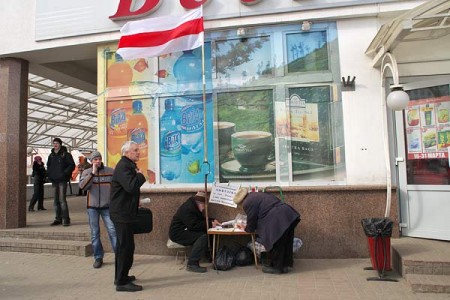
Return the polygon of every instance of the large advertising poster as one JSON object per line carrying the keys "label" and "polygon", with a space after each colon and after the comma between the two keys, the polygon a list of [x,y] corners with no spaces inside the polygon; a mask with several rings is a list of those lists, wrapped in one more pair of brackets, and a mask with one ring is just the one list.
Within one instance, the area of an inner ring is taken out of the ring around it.
{"label": "large advertising poster", "polygon": [[[208,182],[214,181],[214,168],[204,163],[206,150],[209,165],[214,165],[213,120],[213,107],[211,93],[207,94],[205,104],[203,100],[202,89],[201,49],[170,54],[157,58],[139,59],[126,61],[109,49],[105,49],[104,55],[106,72],[106,89],[101,96],[105,98],[106,140],[107,164],[114,168],[121,157],[121,148],[124,142],[131,140],[139,144],[140,158],[137,165],[147,177],[149,184],[158,183],[203,183],[208,172]],[[207,117],[204,121],[204,107]],[[203,137],[206,125],[206,139]],[[200,94],[187,94],[193,91]]]}
{"label": "large advertising poster", "polygon": [[[200,183],[205,181],[205,172],[209,171],[208,165],[204,164],[205,151],[208,151],[207,156],[209,165],[214,167],[213,118],[213,113],[212,98],[209,93],[206,97],[206,123],[204,119],[204,105],[202,95],[188,95],[172,97],[161,97],[160,100],[159,128],[160,176],[160,183]],[[213,182],[214,176],[208,176],[209,181]],[[204,126],[206,126],[206,139],[204,133]]]}
{"label": "large advertising poster", "polygon": [[333,170],[336,163],[337,163],[335,150],[336,144],[334,143],[331,128],[332,116],[331,105],[331,93],[330,86],[314,86],[310,87],[289,88],[290,126],[293,176],[330,170]]}
{"label": "large advertising poster", "polygon": [[450,104],[450,96],[444,96],[442,97],[423,99],[411,101],[405,111],[405,124],[407,148],[408,160],[419,159],[447,158],[450,145],[450,122],[449,118]]}
{"label": "large advertising poster", "polygon": [[274,127],[273,90],[269,89],[248,91],[219,93],[217,101],[218,111],[218,120],[215,124],[218,136],[219,148],[219,163],[220,181],[225,182],[239,180],[271,180],[275,179],[276,173],[276,168],[274,138]]}
{"label": "large advertising poster", "polygon": [[106,109],[107,127],[106,131],[107,139],[107,157],[108,165],[114,168],[121,157],[121,148],[124,142],[129,141],[134,141],[139,145],[140,157],[137,166],[146,176],[149,183],[155,183],[155,163],[149,153],[149,141],[154,138],[151,135],[151,127],[150,116],[154,113],[151,105],[152,99],[127,99],[125,100],[111,100],[106,102]]}

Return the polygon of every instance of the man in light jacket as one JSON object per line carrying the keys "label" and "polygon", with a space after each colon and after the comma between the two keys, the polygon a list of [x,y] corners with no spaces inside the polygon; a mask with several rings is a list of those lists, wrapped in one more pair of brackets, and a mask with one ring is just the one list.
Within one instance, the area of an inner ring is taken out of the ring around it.
{"label": "man in light jacket", "polygon": [[104,251],[100,237],[100,226],[99,221],[101,217],[107,230],[113,251],[115,252],[117,241],[115,227],[111,220],[109,211],[111,187],[113,173],[113,169],[104,165],[102,162],[102,156],[100,152],[94,151],[91,156],[92,167],[89,168],[83,171],[80,178],[79,189],[87,191],[87,211],[89,219],[89,223],[91,232],[91,240],[93,248],[95,260],[93,266],[95,268],[100,268],[103,263]]}

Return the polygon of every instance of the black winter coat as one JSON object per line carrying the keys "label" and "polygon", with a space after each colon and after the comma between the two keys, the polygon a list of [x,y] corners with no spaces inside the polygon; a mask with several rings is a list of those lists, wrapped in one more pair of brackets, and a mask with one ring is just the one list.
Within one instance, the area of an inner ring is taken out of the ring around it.
{"label": "black winter coat", "polygon": [[55,183],[67,182],[70,180],[72,173],[75,168],[75,164],[72,155],[68,152],[66,147],[62,146],[61,147],[57,154],[56,152],[55,154],[54,149],[52,149],[47,161],[47,171],[50,182]]}
{"label": "black winter coat", "polygon": [[270,193],[255,192],[250,194],[244,199],[243,208],[247,216],[247,225],[245,230],[248,232],[256,232],[265,248],[267,252],[270,251],[275,243],[291,225],[295,221],[300,218],[300,214],[293,208],[289,205],[280,201],[279,199]]}
{"label": "black winter coat", "polygon": [[110,217],[113,222],[124,223],[131,223],[136,221],[140,195],[140,187],[145,183],[146,179],[144,175],[136,171],[137,167],[135,163],[123,155],[115,168],[112,179],[111,188]]}
{"label": "black winter coat", "polygon": [[33,170],[32,175],[34,182],[44,183],[42,182],[44,182],[46,177],[47,177],[47,174],[44,163],[40,164],[36,161],[34,161],[33,164]]}
{"label": "black winter coat", "polygon": [[[178,243],[187,243],[190,241],[186,241],[182,238],[186,237],[183,234],[186,230],[192,232],[199,232],[206,233],[207,228],[206,227],[205,217],[201,211],[198,208],[194,197],[191,197],[183,203],[178,209],[175,215],[173,216],[169,231],[169,236],[172,241],[176,241]],[[214,218],[210,218],[208,226],[211,227],[213,219]]]}

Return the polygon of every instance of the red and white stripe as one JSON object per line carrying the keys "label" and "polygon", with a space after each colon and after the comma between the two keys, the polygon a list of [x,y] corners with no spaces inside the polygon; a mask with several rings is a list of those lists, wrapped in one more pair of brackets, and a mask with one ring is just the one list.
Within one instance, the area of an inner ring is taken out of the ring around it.
{"label": "red and white stripe", "polygon": [[157,17],[136,21],[131,21],[125,24],[121,30],[122,36],[119,41],[117,53],[121,55],[123,59],[127,60],[141,58],[151,57],[174,52],[193,49],[202,46],[204,39],[204,28],[203,23],[202,6],[182,16]]}

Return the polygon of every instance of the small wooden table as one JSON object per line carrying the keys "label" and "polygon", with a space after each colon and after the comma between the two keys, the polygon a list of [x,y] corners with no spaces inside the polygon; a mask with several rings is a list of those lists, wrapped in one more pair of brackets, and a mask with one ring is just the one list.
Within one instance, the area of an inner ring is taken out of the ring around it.
{"label": "small wooden table", "polygon": [[[255,244],[255,239],[256,233],[249,233],[242,230],[231,228],[222,229],[210,228],[208,231],[208,235],[213,235],[213,247],[212,258],[214,262],[215,256],[216,248],[218,249],[219,248],[220,236],[249,236],[250,234],[252,241],[253,251],[255,263],[255,267],[258,268],[258,263]],[[217,238],[217,245],[216,242],[216,236]]]}

